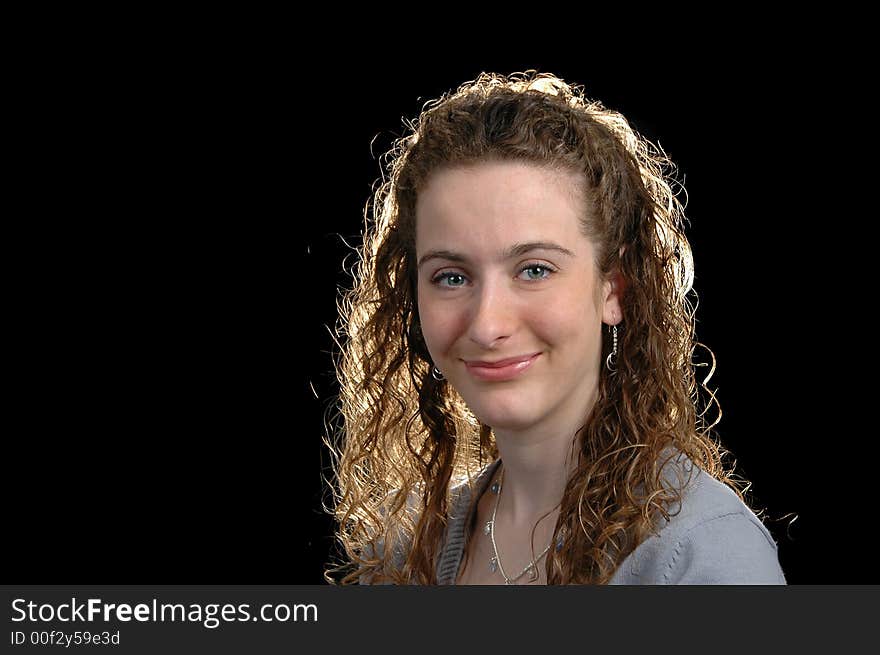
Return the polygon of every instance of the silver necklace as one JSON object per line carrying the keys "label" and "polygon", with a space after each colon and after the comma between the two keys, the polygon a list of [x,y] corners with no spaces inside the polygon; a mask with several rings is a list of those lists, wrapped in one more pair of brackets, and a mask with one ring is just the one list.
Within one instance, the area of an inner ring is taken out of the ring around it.
{"label": "silver necklace", "polygon": [[[490,536],[494,556],[490,559],[489,568],[490,572],[494,573],[499,570],[507,585],[512,585],[527,573],[529,574],[529,582],[533,582],[538,579],[537,564],[548,552],[552,543],[548,545],[538,557],[534,559],[515,577],[509,578],[504,571],[496,545],[494,533],[494,529],[497,510],[499,504],[504,473],[504,469],[502,469],[501,477],[492,485],[491,491],[497,495],[491,519],[486,524],[484,528],[484,534]],[[557,551],[562,546],[562,539],[560,535],[560,540],[557,546]]]}

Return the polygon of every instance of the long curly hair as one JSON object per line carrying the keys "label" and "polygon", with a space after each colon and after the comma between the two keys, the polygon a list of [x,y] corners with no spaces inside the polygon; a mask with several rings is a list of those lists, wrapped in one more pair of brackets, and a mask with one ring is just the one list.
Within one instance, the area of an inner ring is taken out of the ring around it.
{"label": "long curly hair", "polygon": [[[626,288],[615,375],[603,367],[596,401],[579,432],[577,468],[567,482],[551,544],[564,536],[561,550],[551,549],[546,561],[547,584],[606,584],[627,555],[657,529],[659,517],[670,518],[669,507],[681,500],[683,486],[669,483],[661,473],[668,452],[680,451],[710,475],[726,484],[745,502],[741,485],[725,467],[726,451],[711,431],[720,419],[707,426],[706,411],[717,398],[705,385],[714,370],[700,383],[712,399],[701,413],[694,368],[695,337],[695,307],[687,298],[693,283],[693,258],[683,230],[684,208],[673,191],[675,166],[663,151],[639,135],[622,115],[585,96],[582,87],[532,69],[507,76],[488,72],[429,103],[385,155],[384,179],[364,208],[365,230],[350,288],[341,290],[337,336],[347,337],[334,361],[340,387],[338,409],[345,422],[324,438],[333,458],[332,508],[344,557],[323,572],[330,584],[351,584],[364,577],[399,584],[436,584],[436,565],[455,484],[472,481],[475,473],[499,456],[491,427],[477,419],[451,385],[432,376],[432,361],[418,323],[415,237],[417,196],[435,170],[493,160],[518,161],[582,174],[588,211],[584,211],[582,229],[594,244],[596,265],[603,278],[616,270],[622,274]],[[603,361],[613,346],[603,331]]]}

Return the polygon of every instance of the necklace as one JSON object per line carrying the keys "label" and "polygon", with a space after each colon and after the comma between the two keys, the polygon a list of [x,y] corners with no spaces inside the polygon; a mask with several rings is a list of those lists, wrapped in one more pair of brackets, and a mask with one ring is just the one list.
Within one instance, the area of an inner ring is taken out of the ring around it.
{"label": "necklace", "polygon": [[[490,560],[489,566],[490,572],[494,573],[499,570],[507,585],[511,585],[528,573],[529,575],[529,582],[533,582],[538,579],[537,564],[548,552],[552,543],[547,546],[538,557],[534,559],[517,575],[511,578],[506,575],[502,565],[495,541],[494,530],[497,510],[500,500],[504,471],[502,468],[501,477],[491,486],[491,491],[497,495],[491,519],[487,522],[484,528],[484,534],[490,536],[494,555]],[[557,545],[557,551],[562,547],[562,538],[560,534],[560,539]]]}

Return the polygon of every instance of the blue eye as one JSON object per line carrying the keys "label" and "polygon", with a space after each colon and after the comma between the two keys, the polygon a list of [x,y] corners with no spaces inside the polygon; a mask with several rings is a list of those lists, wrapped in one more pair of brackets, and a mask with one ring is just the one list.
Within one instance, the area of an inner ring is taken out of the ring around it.
{"label": "blue eye", "polygon": [[520,273],[531,270],[533,271],[536,270],[546,271],[548,275],[535,278],[529,278],[535,280],[547,279],[553,271],[550,267],[542,264],[532,264],[520,269]]}
{"label": "blue eye", "polygon": [[[538,270],[547,274],[539,277],[528,277],[528,281],[537,282],[549,278],[552,274],[556,272],[555,268],[543,263],[529,263],[519,269],[518,273],[521,274],[526,271],[533,271]],[[468,279],[463,274],[455,272],[442,273],[431,280],[431,283],[437,286],[441,286],[449,289],[462,287],[462,284],[443,285],[439,284],[446,279]]]}
{"label": "blue eye", "polygon": [[[443,273],[438,276],[432,280],[432,283],[436,285],[440,285],[440,282],[445,279],[456,278],[463,278],[462,274],[452,273]],[[459,285],[451,285],[454,287],[461,286]]]}

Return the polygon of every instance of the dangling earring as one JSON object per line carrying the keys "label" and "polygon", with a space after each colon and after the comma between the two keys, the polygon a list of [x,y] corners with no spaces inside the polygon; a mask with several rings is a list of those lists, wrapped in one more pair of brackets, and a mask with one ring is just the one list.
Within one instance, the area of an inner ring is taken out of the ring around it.
{"label": "dangling earring", "polygon": [[436,379],[441,381],[445,379],[445,377],[441,371],[435,366],[433,366],[432,372],[432,376]]}
{"label": "dangling earring", "polygon": [[618,351],[618,341],[617,326],[609,326],[613,336],[613,349],[606,358],[606,366],[612,374],[616,373],[616,368],[611,366],[611,361],[612,357],[617,357]]}

